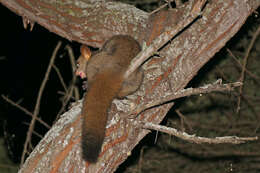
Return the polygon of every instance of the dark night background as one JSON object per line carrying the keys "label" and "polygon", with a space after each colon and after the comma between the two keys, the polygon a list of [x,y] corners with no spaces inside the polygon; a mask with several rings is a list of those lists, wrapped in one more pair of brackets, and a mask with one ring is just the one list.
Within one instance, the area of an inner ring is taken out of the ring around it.
{"label": "dark night background", "polygon": [[[32,112],[34,108],[39,88],[46,71],[52,53],[58,41],[62,41],[62,47],[59,51],[55,63],[60,70],[66,84],[69,85],[72,77],[71,67],[67,51],[63,48],[68,44],[73,48],[75,57],[79,57],[79,50],[80,44],[75,42],[71,42],[56,35],[50,32],[36,23],[31,33],[29,30],[30,24],[26,31],[23,26],[22,18],[0,4],[1,23],[0,32],[1,45],[0,48],[0,77],[1,81],[0,90],[0,94],[6,96]],[[242,169],[241,165],[245,165],[249,162],[235,156],[223,157],[202,158],[184,151],[179,147],[171,146],[168,142],[170,138],[168,135],[159,135],[158,143],[154,144],[156,133],[154,132],[144,139],[137,147],[128,161],[121,166],[117,172],[135,172],[140,169],[138,163],[138,158],[143,156],[143,163],[146,167],[142,169],[142,172],[172,172],[178,168],[169,169],[169,165],[174,166],[173,162],[177,160],[185,165],[188,163],[194,166],[199,164],[208,166],[205,172],[224,172],[231,172],[231,165],[235,165],[239,170],[248,171],[248,169]],[[5,172],[16,172],[18,167],[14,163],[19,163],[20,156],[23,149],[23,145],[31,117],[8,103],[0,97],[0,167],[7,168]],[[250,17],[242,28],[230,42],[207,64],[201,70],[199,74],[190,82],[189,86],[200,86],[206,83],[209,83],[223,77],[219,70],[220,69],[228,73],[228,78],[224,82],[237,81],[239,77],[236,75],[236,71],[229,72],[224,70],[226,68],[231,70],[232,63],[228,62],[227,59],[231,60],[226,51],[227,47],[237,52],[244,52],[248,45],[257,27],[260,23],[259,16],[255,14]],[[231,94],[227,94],[224,99],[218,95],[213,94],[208,97],[200,98],[194,97],[178,100],[174,108],[182,111],[192,121],[198,122],[203,124],[204,119],[194,120],[192,114],[196,114],[211,119],[216,114],[212,111],[219,111],[220,108],[226,111],[234,112],[235,103],[236,97]],[[56,93],[63,90],[56,73],[52,70],[42,97],[40,112],[40,118],[51,126],[55,119],[60,108],[62,95]],[[169,126],[182,127],[178,117],[173,109],[162,124]],[[255,62],[248,62],[255,65],[253,68],[256,75],[260,76],[259,65],[260,38],[253,49]],[[34,130],[42,136],[49,130],[37,122]],[[32,136],[32,144],[34,147],[41,138],[36,135]],[[256,97],[254,104],[259,105],[260,92],[251,94]],[[187,173],[189,169],[179,163],[179,168]],[[211,135],[216,136],[224,136],[226,133],[218,133],[214,131]],[[194,123],[192,133],[200,132]],[[190,100],[198,105],[207,105],[202,107],[194,105],[191,106]],[[258,115],[260,110],[259,106],[254,108]],[[159,163],[161,164],[158,169],[152,168]],[[206,129],[201,129],[201,134],[205,134]],[[174,158],[166,154],[173,153]],[[254,172],[260,171],[260,168],[251,171]],[[76,84],[81,88],[81,81]],[[255,88],[260,86],[253,82]],[[215,125],[219,120],[217,120],[211,123]],[[248,79],[248,83],[252,84],[252,80]],[[231,98],[226,103],[221,102],[228,99]],[[256,131],[254,135],[258,135],[260,132]],[[158,155],[158,160],[152,160]],[[165,164],[160,162],[166,160]],[[236,135],[240,133],[230,133]],[[257,89],[248,89],[251,91]],[[191,129],[186,127],[187,131]],[[197,171],[190,167],[191,170]],[[209,102],[204,100],[210,100],[210,104]],[[223,127],[215,127],[220,129]],[[220,169],[221,165],[224,169]]]}

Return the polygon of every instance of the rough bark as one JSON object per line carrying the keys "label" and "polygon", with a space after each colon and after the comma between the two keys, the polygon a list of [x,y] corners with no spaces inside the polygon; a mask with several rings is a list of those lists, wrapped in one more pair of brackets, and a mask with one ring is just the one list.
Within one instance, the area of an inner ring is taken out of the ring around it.
{"label": "rough bark", "polygon": [[[112,35],[117,34],[127,34],[133,36],[143,45],[149,45],[154,38],[155,38],[167,28],[172,27],[185,18],[191,9],[194,1],[190,1],[177,9],[166,11],[162,11],[152,15],[128,5],[114,2],[85,0],[77,0],[73,1],[67,0],[52,1],[46,0],[37,1],[27,0],[1,0],[0,2],[19,15],[37,23],[65,38],[93,46],[100,47],[104,41]],[[140,90],[130,97],[131,102],[138,104],[145,104],[179,90],[184,88],[187,84],[196,74],[201,67],[213,57],[239,29],[244,23],[246,19],[260,4],[260,0],[231,0],[227,1],[210,1],[205,7],[201,18],[197,19],[193,24],[189,26],[169,43],[164,46],[160,51],[160,57],[154,57],[144,64],[145,78]],[[109,115],[106,136],[102,151],[98,163],[89,165],[82,160],[81,155],[80,140],[81,132],[80,128],[81,120],[80,113],[82,104],[77,104],[64,114],[45,136],[30,155],[19,172],[101,172],[113,172],[130,155],[131,151],[149,131],[142,129],[135,123],[135,119],[129,119],[119,118],[126,115],[130,108],[129,101],[125,100],[121,101],[115,100]],[[142,112],[136,119],[138,120],[157,124],[161,122],[172,105],[172,103]]]}

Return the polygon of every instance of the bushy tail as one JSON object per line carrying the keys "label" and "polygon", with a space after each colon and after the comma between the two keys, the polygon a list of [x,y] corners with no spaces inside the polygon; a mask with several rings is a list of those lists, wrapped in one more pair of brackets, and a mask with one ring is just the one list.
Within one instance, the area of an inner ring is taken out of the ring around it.
{"label": "bushy tail", "polygon": [[82,145],[83,159],[87,161],[92,163],[96,162],[101,149],[102,145],[105,135],[105,129],[107,121],[107,115],[113,100],[117,95],[121,88],[122,82],[121,75],[110,72],[99,74],[96,75],[94,81],[91,81],[89,88],[84,100],[82,114],[84,118],[83,122],[82,133]]}

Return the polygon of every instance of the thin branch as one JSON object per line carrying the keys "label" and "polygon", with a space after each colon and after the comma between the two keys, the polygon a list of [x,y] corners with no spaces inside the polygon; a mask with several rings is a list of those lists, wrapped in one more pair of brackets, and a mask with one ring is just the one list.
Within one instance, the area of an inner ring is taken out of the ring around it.
{"label": "thin branch", "polygon": [[237,82],[225,84],[222,84],[222,80],[220,79],[218,80],[212,84],[208,84],[204,86],[197,88],[190,88],[184,89],[172,94],[165,97],[157,100],[151,103],[145,104],[147,105],[142,105],[134,110],[132,114],[138,115],[140,113],[148,109],[159,105],[164,104],[176,99],[188,96],[201,94],[208,93],[215,91],[231,91],[236,87],[241,86],[242,84],[241,82]]}
{"label": "thin branch", "polygon": [[151,12],[148,14],[150,15],[155,13],[159,11],[169,5],[167,4],[169,3],[166,3],[162,5]]}
{"label": "thin branch", "polygon": [[57,115],[59,116],[65,109],[67,104],[68,104],[69,100],[73,97],[73,91],[75,87],[75,85],[74,87],[71,83],[71,85],[67,91],[64,95],[64,99],[62,103],[61,109],[59,111]]}
{"label": "thin branch", "polygon": [[[250,71],[247,69],[245,69],[245,71],[248,75],[252,77],[257,84],[260,85],[260,81],[259,83],[260,77],[254,74]],[[237,57],[234,55],[230,49],[227,49],[227,51],[235,62],[236,62],[238,66],[242,69],[243,68],[242,64],[238,61]]]}
{"label": "thin branch", "polygon": [[66,44],[65,49],[67,49],[67,51],[68,51],[71,64],[72,69],[72,73],[73,77],[76,77],[75,72],[77,68],[76,62],[75,61],[75,57],[73,51],[73,50],[68,44],[67,46]]}
{"label": "thin branch", "polygon": [[207,1],[208,0],[198,0],[195,4],[193,8],[187,18],[182,20],[173,28],[168,29],[155,39],[153,40],[151,44],[138,54],[131,63],[124,76],[125,79],[129,77],[131,73],[132,73],[139,67],[160,48],[165,44],[171,39],[179,33],[187,26],[190,24],[201,15],[201,11]]}
{"label": "thin branch", "polygon": [[[45,136],[43,136],[34,130],[33,129],[33,134],[41,139],[44,137]],[[29,123],[25,122],[23,122],[24,125],[29,126]],[[32,146],[31,148],[33,149]]]}
{"label": "thin branch", "polygon": [[146,149],[146,146],[144,146],[141,148],[140,155],[138,163],[138,173],[142,173],[143,162],[144,154],[144,149]]}
{"label": "thin branch", "polygon": [[[22,111],[26,114],[32,117],[33,117],[33,114],[25,108],[21,106],[17,103],[15,103],[15,102],[11,100],[7,97],[3,95],[1,95],[3,99],[12,105],[16,107]],[[48,129],[52,128],[46,123],[42,120],[40,118],[36,117],[36,120],[43,125]]]}
{"label": "thin branch", "polygon": [[171,2],[175,1],[176,7],[177,8],[182,5],[182,4],[181,0],[165,0],[165,2],[168,2],[164,4],[157,8],[148,14],[150,15],[159,11],[164,8],[164,7],[169,6],[170,10],[172,8],[171,3]]}
{"label": "thin branch", "polygon": [[[243,60],[243,66],[241,74],[240,81],[243,82],[245,77],[245,72],[248,59],[250,52],[253,47],[256,40],[260,32],[260,28],[259,26],[256,32],[255,32],[253,37],[251,41],[247,50],[246,51],[245,56]],[[241,97],[243,90],[243,86],[240,86],[239,90],[239,94],[240,94],[238,98],[237,111],[238,114],[240,110],[241,99]]]}
{"label": "thin branch", "polygon": [[166,133],[172,135],[173,135],[189,142],[194,143],[200,144],[202,143],[217,144],[228,143],[235,144],[239,144],[244,143],[248,141],[254,141],[258,140],[258,137],[246,137],[228,136],[221,137],[209,138],[196,136],[195,134],[191,135],[190,135],[185,132],[178,131],[177,129],[164,126],[160,125],[153,124],[148,122],[139,121],[135,123],[138,124],[139,124],[140,127],[147,129],[155,130]]}
{"label": "thin branch", "polygon": [[77,64],[75,60],[75,55],[74,57],[73,48],[72,50],[71,46],[68,45],[64,48],[66,48],[69,54],[70,61],[72,69],[72,84],[73,88],[72,89],[73,91],[72,96],[74,92],[74,96],[77,101],[78,100],[80,96],[79,91],[77,86],[76,88],[75,82],[76,84],[76,79],[77,77],[75,72],[76,72],[77,67],[76,63]]}
{"label": "thin branch", "polygon": [[184,124],[188,124],[187,125],[190,131],[191,129],[192,131],[192,128],[190,124],[187,120],[185,116],[181,113],[179,109],[178,109],[175,111],[180,118],[181,120],[181,127],[182,129],[180,130],[184,131],[185,129]]}
{"label": "thin branch", "polygon": [[44,89],[50,74],[51,68],[54,63],[55,58],[58,51],[61,46],[61,42],[59,41],[53,53],[48,66],[47,70],[45,74],[45,76],[40,87],[36,102],[36,104],[34,110],[33,115],[29,128],[27,132],[27,134],[23,150],[20,166],[22,166],[23,162],[24,162],[25,156],[27,152],[28,144],[30,143],[32,134],[34,127],[37,116],[40,110],[40,105],[41,97],[43,93]]}
{"label": "thin branch", "polygon": [[73,96],[73,93],[75,93],[75,99],[79,99],[79,95],[78,90],[77,90],[75,85],[76,79],[75,70],[76,72],[76,66],[75,57],[73,51],[73,49],[68,45],[66,45],[65,48],[68,52],[71,65],[72,73],[72,80],[69,87],[65,92],[64,97],[62,104],[62,106],[58,113],[59,116],[64,110],[65,110],[66,106],[69,101]]}
{"label": "thin branch", "polygon": [[58,76],[58,78],[59,78],[62,85],[66,93],[67,91],[68,90],[66,85],[61,74],[59,69],[58,68],[54,63],[52,67],[53,67],[53,68],[56,72]]}
{"label": "thin branch", "polygon": [[79,97],[79,93],[78,89],[75,84],[76,83],[76,79],[77,77],[75,72],[76,72],[77,67],[76,63],[77,64],[75,60],[75,55],[74,57],[73,49],[68,45],[64,48],[66,48],[69,54],[70,61],[72,69],[72,83],[71,85],[73,86],[72,90],[74,91],[75,95],[75,99],[77,99],[78,101]]}

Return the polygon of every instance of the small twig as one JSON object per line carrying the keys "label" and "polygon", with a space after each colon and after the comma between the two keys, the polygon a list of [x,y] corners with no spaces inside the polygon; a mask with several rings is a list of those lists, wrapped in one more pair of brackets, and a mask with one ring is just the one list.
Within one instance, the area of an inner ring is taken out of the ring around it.
{"label": "small twig", "polygon": [[[247,105],[251,108],[253,113],[259,117],[257,111],[256,112],[255,107],[251,102],[246,96],[243,95],[245,94],[241,94],[240,97],[241,95],[241,99],[243,99]],[[216,68],[218,72],[221,76],[221,77],[227,81],[228,79],[228,78],[223,72],[220,68],[216,67]],[[234,91],[234,95],[238,97],[239,96],[239,92],[240,91]]]}
{"label": "small twig", "polygon": [[43,93],[45,86],[49,77],[49,75],[57,53],[59,49],[61,46],[61,42],[59,41],[53,53],[51,58],[47,69],[43,80],[41,85],[39,91],[37,98],[36,103],[33,114],[32,120],[31,120],[29,128],[27,132],[26,140],[25,141],[22,155],[21,160],[20,167],[24,163],[25,157],[25,156],[27,152],[28,145],[31,139],[32,134],[34,127],[37,116],[40,110],[40,105],[41,97]]}
{"label": "small twig", "polygon": [[[247,50],[246,51],[245,56],[243,60],[243,66],[240,79],[240,82],[243,82],[245,77],[245,72],[248,59],[251,49],[252,49],[255,42],[260,32],[260,28],[259,26],[256,32],[255,32],[251,41],[249,45]],[[240,94],[238,98],[237,109],[237,113],[239,113],[240,109],[241,100],[241,96],[243,91],[243,86],[240,86],[239,90],[239,94]]]}
{"label": "small twig", "polygon": [[177,8],[182,5],[182,4],[181,0],[165,0],[166,3],[157,8],[148,14],[150,15],[155,13],[159,11],[167,6],[169,6],[170,9],[172,9],[171,2],[175,1],[176,7]]}
{"label": "small twig", "polygon": [[162,5],[156,9],[149,13],[149,15],[153,14],[159,11],[168,5],[167,3],[166,3]]}
{"label": "small twig", "polygon": [[68,51],[71,64],[72,70],[72,74],[74,78],[75,75],[76,77],[75,72],[77,68],[75,60],[75,56],[74,55],[73,50],[68,44],[67,46],[66,44],[65,49]]}
{"label": "small twig", "polygon": [[156,131],[155,140],[154,138],[154,143],[155,145],[158,139],[158,131]]}
{"label": "small twig", "polygon": [[66,106],[70,100],[73,96],[73,90],[75,94],[75,99],[79,99],[79,95],[78,91],[75,86],[76,80],[76,74],[75,76],[76,66],[75,57],[73,51],[73,49],[68,45],[66,45],[65,48],[68,52],[71,65],[72,69],[72,82],[71,80],[69,88],[65,92],[64,97],[61,108],[58,113],[59,116],[64,110],[65,110]]}
{"label": "small twig", "polygon": [[172,8],[171,2],[175,0],[164,0],[168,5],[169,9],[173,9]]}
{"label": "small twig", "polygon": [[221,137],[209,138],[196,136],[195,134],[193,135],[188,134],[185,132],[178,131],[177,129],[164,126],[160,125],[153,124],[148,122],[139,121],[135,122],[141,127],[146,129],[157,130],[177,137],[192,143],[202,144],[201,143],[217,144],[228,143],[235,144],[239,144],[244,143],[248,141],[253,141],[258,140],[258,137],[246,137],[228,136]]}
{"label": "small twig", "polygon": [[57,115],[59,115],[65,110],[66,106],[69,101],[73,96],[73,92],[74,86],[70,86],[66,93],[64,95],[64,99],[62,103],[61,109],[59,111]]}
{"label": "small twig", "polygon": [[[254,74],[250,71],[247,69],[245,69],[245,71],[248,75],[252,77],[257,84],[260,85],[260,81],[259,83],[260,77]],[[227,49],[227,51],[230,55],[232,58],[241,69],[243,68],[242,64],[238,61],[237,57],[234,55],[230,49]]]}
{"label": "small twig", "polygon": [[234,88],[242,85],[242,83],[241,82],[237,82],[225,84],[222,84],[222,80],[220,79],[218,80],[212,84],[209,84],[202,87],[196,88],[192,88],[184,89],[172,94],[160,99],[158,99],[155,101],[151,103],[149,103],[145,105],[141,105],[141,106],[136,108],[133,112],[132,114],[138,115],[140,113],[146,110],[155,106],[156,106],[167,103],[178,98],[180,98],[188,96],[201,94],[208,93],[215,91],[230,91],[234,89]]}
{"label": "small twig", "polygon": [[142,173],[143,160],[144,154],[144,149],[146,149],[146,147],[144,146],[141,148],[140,155],[138,163],[138,172],[141,173]]}
{"label": "small twig", "polygon": [[175,111],[180,118],[181,119],[181,123],[182,131],[185,131],[184,124],[188,124],[187,125],[190,131],[191,129],[192,131],[192,127],[191,126],[187,121],[186,117],[181,113],[179,109],[178,109]]}
{"label": "small twig", "polygon": [[60,72],[60,71],[55,64],[53,64],[53,68],[56,72],[58,76],[58,78],[59,78],[62,85],[66,93],[67,91],[68,90],[66,85]]}
{"label": "small twig", "polygon": [[197,0],[193,7],[193,8],[187,18],[182,20],[173,28],[168,29],[155,39],[153,40],[151,44],[138,54],[131,63],[124,76],[125,79],[129,77],[131,73],[133,73],[137,68],[141,66],[143,62],[144,62],[150,57],[160,48],[180,32],[187,26],[193,22],[197,17],[201,15],[201,11],[205,4],[207,0]]}
{"label": "small twig", "polygon": [[[43,138],[43,136],[34,130],[33,129],[33,134],[41,139]],[[25,122],[23,122],[24,125],[29,126],[29,123]],[[32,146],[31,148],[33,149]]]}
{"label": "small twig", "polygon": [[[75,82],[76,84],[76,79],[77,77],[75,72],[77,68],[77,67],[76,63],[77,64],[75,60],[75,55],[74,57],[73,49],[68,45],[64,48],[66,48],[69,54],[69,56],[72,68],[72,84],[73,88],[72,88],[75,94],[74,96],[76,100],[78,100],[80,96],[78,89],[78,87],[76,87]],[[73,93],[72,94],[73,96]]]}
{"label": "small twig", "polygon": [[[2,95],[2,98],[12,105],[16,107],[28,115],[32,117],[33,117],[33,114],[25,108],[21,106],[17,103],[16,103],[8,98],[6,96]],[[40,118],[36,117],[36,120],[43,125],[48,129],[52,128],[46,123],[42,120]]]}

